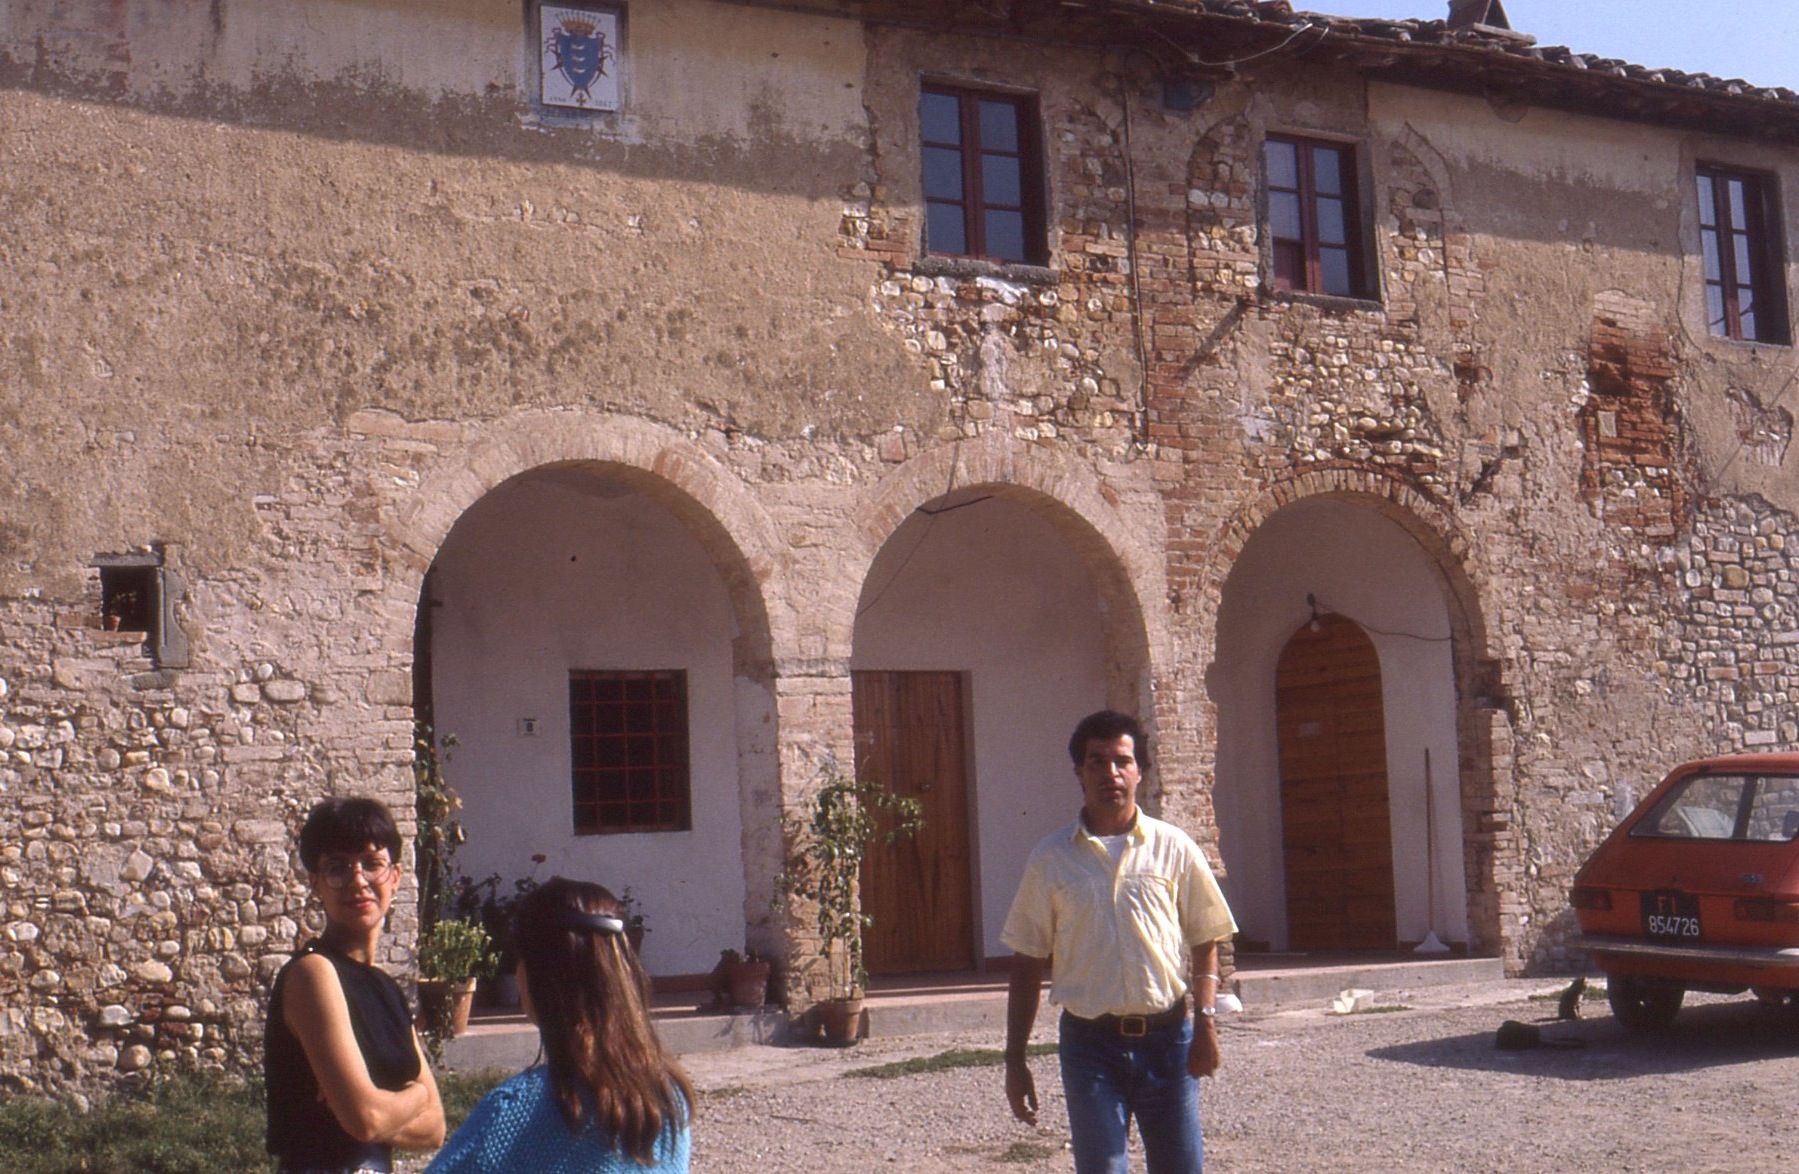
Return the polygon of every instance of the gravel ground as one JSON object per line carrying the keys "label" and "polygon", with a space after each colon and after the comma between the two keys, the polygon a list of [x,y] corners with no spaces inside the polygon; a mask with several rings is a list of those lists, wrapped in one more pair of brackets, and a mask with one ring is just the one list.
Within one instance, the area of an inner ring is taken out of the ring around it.
{"label": "gravel ground", "polygon": [[[1601,1002],[1587,1002],[1579,1022],[1554,1022],[1553,986],[1538,981],[1377,994],[1369,1012],[1339,1017],[1323,1010],[1247,1011],[1222,1022],[1223,1069],[1201,1092],[1209,1168],[1215,1171],[1729,1171],[1733,1174],[1791,1169],[1799,1152],[1799,1115],[1792,1106],[1799,1079],[1799,1031],[1747,998],[1692,996],[1671,1030],[1654,1036],[1625,1033]],[[1032,1060],[1043,1108],[1036,1129],[1011,1121],[998,1068],[963,1068],[884,1080],[849,1078],[849,1070],[961,1047],[996,1048],[998,1035],[873,1039],[846,1050],[754,1048],[688,1057],[701,1098],[695,1129],[695,1169],[830,1172],[889,1165],[910,1170],[1073,1170],[1054,1055]],[[1493,1031],[1507,1018],[1539,1024],[1544,1038],[1574,1045],[1505,1053],[1494,1048]]]}

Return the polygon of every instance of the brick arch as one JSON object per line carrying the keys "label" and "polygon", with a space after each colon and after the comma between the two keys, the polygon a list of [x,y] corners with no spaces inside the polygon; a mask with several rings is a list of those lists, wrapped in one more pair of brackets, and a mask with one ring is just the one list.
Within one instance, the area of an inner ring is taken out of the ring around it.
{"label": "brick arch", "polygon": [[[1025,445],[989,440],[974,444],[956,444],[920,455],[894,470],[876,486],[852,522],[863,557],[844,571],[853,580],[852,601],[880,549],[916,509],[951,492],[979,487],[1029,508],[1050,522],[1093,573],[1110,619],[1113,646],[1119,650],[1108,686],[1113,705],[1147,707],[1151,671],[1169,660],[1169,634],[1165,569],[1161,557],[1161,511],[1135,519],[1118,505],[1118,495],[1103,484],[1090,465]],[[853,630],[854,606],[848,612]]]}
{"label": "brick arch", "polygon": [[733,600],[744,637],[738,667],[765,676],[770,670],[777,635],[764,590],[782,575],[775,527],[743,484],[710,455],[678,432],[640,419],[557,411],[531,413],[469,428],[473,436],[461,447],[444,446],[443,455],[407,496],[381,512],[383,541],[411,573],[394,585],[395,604],[415,606],[424,575],[457,520],[482,497],[513,477],[550,466],[593,468],[651,496],[677,516],[709,553]]}
{"label": "brick arch", "polygon": [[1450,587],[1451,615],[1460,652],[1485,660],[1495,657],[1480,601],[1480,592],[1470,571],[1472,544],[1444,503],[1408,481],[1373,469],[1347,465],[1306,470],[1270,483],[1253,499],[1244,503],[1219,530],[1197,579],[1195,595],[1204,629],[1212,628],[1223,587],[1246,542],[1275,512],[1289,504],[1309,497],[1328,496],[1356,500],[1400,525],[1427,551]]}
{"label": "brick arch", "polygon": [[[1306,498],[1332,497],[1371,509],[1399,526],[1421,546],[1445,582],[1453,648],[1464,867],[1472,952],[1503,957],[1510,972],[1520,969],[1524,925],[1502,908],[1501,897],[1521,868],[1521,849],[1511,824],[1511,725],[1500,650],[1494,645],[1471,540],[1444,503],[1401,478],[1363,467],[1336,466],[1306,470],[1266,485],[1219,529],[1208,560],[1196,574],[1194,623],[1209,662],[1216,645],[1216,624],[1224,586],[1250,536],[1279,509]],[[1200,739],[1208,775],[1215,766],[1216,716],[1208,701],[1201,709],[1211,731]]]}

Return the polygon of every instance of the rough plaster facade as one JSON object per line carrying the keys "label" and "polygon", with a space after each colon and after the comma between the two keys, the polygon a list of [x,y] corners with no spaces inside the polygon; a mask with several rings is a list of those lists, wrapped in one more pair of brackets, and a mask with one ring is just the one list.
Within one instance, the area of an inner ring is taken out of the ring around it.
{"label": "rough plaster facade", "polygon": [[[1207,676],[1255,669],[1216,662],[1218,616],[1243,546],[1286,504],[1322,495],[1402,528],[1436,569],[1453,650],[1455,762],[1442,768],[1459,838],[1468,948],[1521,968],[1567,966],[1565,887],[1584,853],[1669,762],[1703,752],[1798,745],[1791,386],[1799,375],[1792,348],[1713,339],[1704,325],[1692,165],[1705,160],[1769,174],[1786,196],[1782,238],[1799,240],[1799,159],[1789,101],[1743,95],[1743,123],[1582,113],[1406,83],[1406,55],[1358,58],[1357,22],[1338,22],[1348,51],[1324,61],[1277,51],[1213,76],[1206,101],[1169,104],[1143,29],[1113,21],[1106,43],[1055,5],[1018,5],[1009,25],[972,6],[793,6],[645,0],[627,6],[622,112],[570,120],[530,101],[536,50],[521,3],[28,3],[0,14],[0,446],[0,1070],[11,1087],[68,1088],[187,1059],[232,1066],[254,1055],[268,980],[313,919],[290,850],[299,817],[319,795],[356,790],[410,811],[414,633],[425,573],[462,515],[512,479],[548,468],[647,495],[692,533],[729,597],[744,934],[788,951],[796,1006],[813,978],[807,934],[772,913],[781,809],[799,802],[824,757],[853,758],[848,672],[873,566],[918,507],[989,494],[1034,512],[1087,572],[1104,635],[1089,699],[1150,714],[1162,743],[1154,805],[1198,836],[1228,875],[1235,848],[1213,817],[1218,720]],[[1051,263],[1041,269],[929,257],[921,250],[917,110],[920,77],[1031,91],[1042,107]],[[1271,130],[1355,143],[1378,281],[1357,302],[1269,293],[1258,151]],[[180,575],[187,664],[154,664],[138,635],[104,630],[96,556],[149,549]],[[1284,4],[1165,4],[1161,33],[1250,48],[1285,37]],[[399,899],[388,963],[407,970],[415,920],[410,886]],[[1291,626],[1306,620],[1305,584],[1291,584]]]}

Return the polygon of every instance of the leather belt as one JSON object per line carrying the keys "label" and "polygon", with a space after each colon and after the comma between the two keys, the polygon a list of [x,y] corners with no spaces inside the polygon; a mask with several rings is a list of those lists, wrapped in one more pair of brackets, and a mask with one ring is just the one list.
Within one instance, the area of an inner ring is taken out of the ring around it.
{"label": "leather belt", "polygon": [[1175,1026],[1183,1022],[1188,1017],[1188,1000],[1184,997],[1169,1009],[1157,1013],[1122,1015],[1108,1014],[1089,1019],[1070,1015],[1081,1023],[1128,1038],[1140,1038],[1153,1031]]}

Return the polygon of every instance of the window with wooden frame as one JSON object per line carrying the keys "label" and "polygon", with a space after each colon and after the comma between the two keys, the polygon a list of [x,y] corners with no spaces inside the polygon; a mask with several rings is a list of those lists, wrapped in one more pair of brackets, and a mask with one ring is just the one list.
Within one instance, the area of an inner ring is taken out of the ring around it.
{"label": "window with wooden frame", "polygon": [[686,830],[692,828],[686,675],[682,670],[642,671],[570,670],[569,679],[573,830],[578,834],[629,833]]}
{"label": "window with wooden frame", "polygon": [[1784,343],[1789,341],[1780,244],[1775,226],[1779,224],[1771,177],[1701,165],[1697,170],[1700,226],[1708,328],[1712,335],[1739,340]]}
{"label": "window with wooden frame", "polygon": [[1354,149],[1347,144],[1282,135],[1270,135],[1264,143],[1264,171],[1267,194],[1267,227],[1272,246],[1272,284],[1275,289],[1344,297],[1370,297],[1373,292],[1368,273]]}
{"label": "window with wooden frame", "polygon": [[999,262],[1047,265],[1048,253],[1042,155],[1037,102],[1034,97],[927,84],[921,93],[920,118],[925,223],[925,251],[931,254],[974,257]]}

